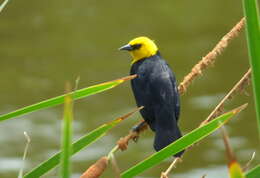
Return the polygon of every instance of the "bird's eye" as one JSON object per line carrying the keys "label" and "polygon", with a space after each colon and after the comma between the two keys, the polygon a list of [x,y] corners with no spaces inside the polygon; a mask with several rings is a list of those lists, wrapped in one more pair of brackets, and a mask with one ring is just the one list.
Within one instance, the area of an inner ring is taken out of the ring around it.
{"label": "bird's eye", "polygon": [[132,45],[132,49],[134,50],[141,49],[139,48],[143,45],[139,44],[134,44],[136,45]]}

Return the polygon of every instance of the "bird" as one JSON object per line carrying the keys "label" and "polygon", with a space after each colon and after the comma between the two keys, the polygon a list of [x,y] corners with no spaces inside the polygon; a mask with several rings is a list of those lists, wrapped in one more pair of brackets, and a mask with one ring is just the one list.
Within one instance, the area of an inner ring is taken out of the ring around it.
{"label": "bird", "polygon": [[[150,128],[155,134],[153,146],[156,151],[158,151],[180,138],[182,135],[177,123],[180,115],[180,99],[175,76],[170,67],[162,57],[155,42],[149,38],[144,36],[142,36],[133,39],[127,44],[119,48],[119,50],[125,50],[129,52],[132,58],[130,73],[132,75],[136,74],[137,76],[135,79],[131,80],[131,87],[138,107],[143,106],[145,107],[139,112]],[[184,150],[174,155],[176,157],[181,157],[184,151]]]}

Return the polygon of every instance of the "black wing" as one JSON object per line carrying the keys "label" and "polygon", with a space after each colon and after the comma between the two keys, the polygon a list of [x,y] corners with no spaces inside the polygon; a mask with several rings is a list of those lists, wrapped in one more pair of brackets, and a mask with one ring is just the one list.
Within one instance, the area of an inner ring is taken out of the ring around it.
{"label": "black wing", "polygon": [[159,60],[156,66],[155,66],[150,78],[149,83],[153,99],[155,100],[153,101],[156,105],[159,104],[158,107],[164,107],[168,111],[173,113],[176,120],[178,120],[180,112],[180,102],[178,90],[177,85],[177,83],[174,75],[168,64],[163,60]]}

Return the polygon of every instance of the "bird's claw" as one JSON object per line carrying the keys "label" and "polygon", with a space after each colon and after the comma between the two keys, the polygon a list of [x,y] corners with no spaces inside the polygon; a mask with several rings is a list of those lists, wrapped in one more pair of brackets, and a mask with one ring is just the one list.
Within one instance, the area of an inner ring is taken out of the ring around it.
{"label": "bird's claw", "polygon": [[140,126],[138,125],[136,125],[132,127],[131,130],[133,132],[137,132],[138,133],[140,129]]}
{"label": "bird's claw", "polygon": [[139,138],[138,134],[137,136],[135,136],[132,138],[134,142],[137,142]]}

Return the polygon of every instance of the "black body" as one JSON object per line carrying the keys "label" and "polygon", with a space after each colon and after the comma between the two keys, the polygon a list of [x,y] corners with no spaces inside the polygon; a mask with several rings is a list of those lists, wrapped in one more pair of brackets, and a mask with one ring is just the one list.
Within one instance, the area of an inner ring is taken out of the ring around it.
{"label": "black body", "polygon": [[[140,112],[145,121],[149,124],[150,128],[155,132],[154,147],[156,151],[160,150],[182,136],[177,124],[178,118],[179,118],[180,108],[179,94],[178,91],[175,77],[172,71],[166,61],[162,59],[158,51],[157,54],[148,58],[141,59],[133,64],[131,68],[130,74],[138,74],[137,78],[133,79],[131,82],[133,92],[138,106],[145,106]],[[183,151],[176,154],[175,156],[179,157],[182,155]]]}

